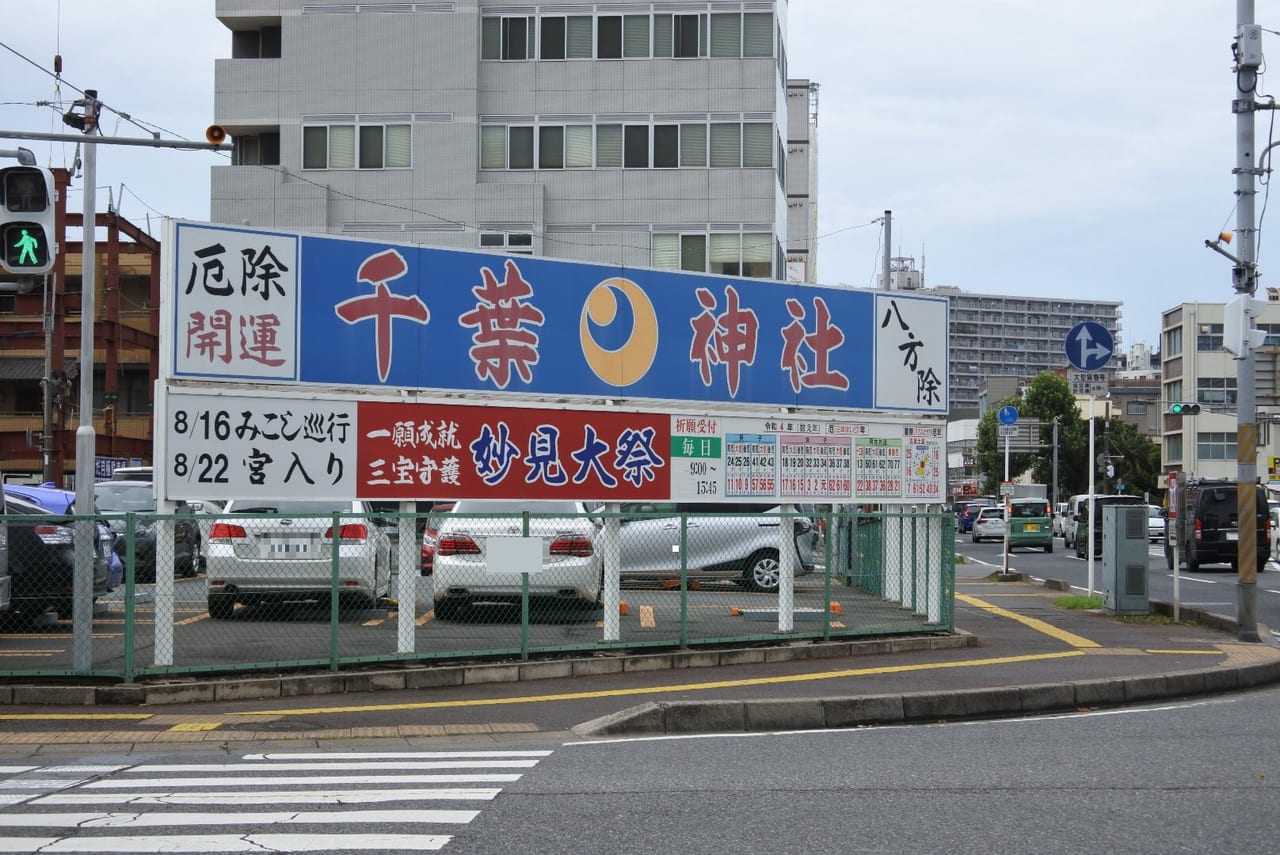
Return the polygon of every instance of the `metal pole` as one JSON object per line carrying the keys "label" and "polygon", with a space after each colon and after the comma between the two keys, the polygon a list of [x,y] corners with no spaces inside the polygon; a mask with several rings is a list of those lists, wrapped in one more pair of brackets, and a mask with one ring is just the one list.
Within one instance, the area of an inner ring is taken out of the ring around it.
{"label": "metal pole", "polygon": [[[1006,575],[1009,573],[1009,541],[1011,521],[1010,516],[1011,507],[1009,494],[1004,494],[1004,537],[1003,550],[1002,573]],[[1004,476],[1001,490],[1010,481],[1010,438],[1006,431],[1004,454]]]}
{"label": "metal pole", "polygon": [[[1087,505],[1088,509],[1087,554],[1087,595],[1091,597],[1094,592],[1095,573],[1094,560],[1094,514],[1096,509],[1094,500],[1096,467],[1094,430],[1095,396],[1091,391],[1089,398],[1088,448],[1089,483]],[[1079,532],[1077,527],[1076,539],[1078,543]]]}
{"label": "metal pole", "polygon": [[43,399],[41,446],[42,468],[42,482],[52,482],[54,478],[52,462],[53,438],[53,408],[54,386],[52,371],[53,334],[55,311],[55,278],[46,275],[43,279],[44,285],[44,312],[42,320],[44,339],[44,362],[42,387]]}
{"label": "metal pole", "polygon": [[78,518],[74,524],[73,625],[73,668],[78,671],[88,670],[92,664],[92,633],[94,573],[94,551],[97,539],[94,519],[95,503],[93,487],[95,447],[96,442],[93,421],[94,341],[96,249],[96,142],[90,137],[85,137],[83,163],[84,195],[80,343],[79,362],[79,425],[76,432],[75,505]]}
{"label": "metal pole", "polygon": [[884,236],[885,242],[883,258],[882,281],[880,290],[891,291],[891,264],[890,260],[891,254],[891,230],[892,214],[890,210],[884,211]]}
{"label": "metal pole", "polygon": [[[1252,346],[1245,345],[1243,358],[1238,361],[1237,519],[1238,525],[1237,637],[1241,642],[1260,642],[1257,624],[1256,460],[1258,432],[1256,423],[1255,360]],[[1233,270],[1233,284],[1237,293],[1253,295],[1257,286],[1256,258],[1254,145],[1255,141],[1255,92],[1259,67],[1251,60],[1245,61],[1245,28],[1254,23],[1255,0],[1237,0],[1238,63],[1232,82],[1232,108],[1236,118],[1236,165],[1237,225],[1240,265]],[[1246,314],[1246,325],[1252,326],[1251,316]],[[1245,340],[1250,339],[1246,327]]]}
{"label": "metal pole", "polygon": [[1059,426],[1060,420],[1058,416],[1054,416],[1052,424],[1053,447],[1051,501],[1056,514],[1059,501],[1058,491],[1059,463]]}

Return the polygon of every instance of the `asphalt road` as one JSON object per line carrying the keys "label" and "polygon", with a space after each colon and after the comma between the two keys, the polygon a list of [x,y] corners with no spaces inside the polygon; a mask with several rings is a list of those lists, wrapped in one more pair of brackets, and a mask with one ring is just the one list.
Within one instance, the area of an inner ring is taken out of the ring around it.
{"label": "asphalt road", "polygon": [[[1177,601],[1181,604],[1231,616],[1236,614],[1237,577],[1227,565],[1214,565],[1193,573],[1182,570],[1179,577]],[[1016,548],[1009,557],[1009,570],[1025,573],[1038,580],[1053,578],[1066,581],[1082,593],[1088,589],[1088,562],[1075,557],[1075,550],[1062,547],[1062,538],[1055,538],[1054,553],[1046,554],[1040,549]],[[1274,562],[1268,562],[1266,569],[1257,576],[1257,607],[1259,623],[1280,635],[1280,567]],[[1174,602],[1174,573],[1168,570],[1162,543],[1149,543],[1148,599]],[[974,545],[970,536],[956,534],[956,552],[998,568],[1003,566],[1002,543],[987,541]],[[1102,591],[1104,569],[1102,559],[1094,558],[1094,593]]]}
{"label": "asphalt road", "polygon": [[1280,807],[1280,689],[1270,688],[1223,697],[1105,711],[987,721],[818,731],[580,741],[535,736],[510,745],[373,744],[345,739],[289,751],[243,744],[158,746],[122,755],[116,745],[67,746],[40,757],[0,760],[0,852],[324,851],[404,853],[441,850],[462,855],[502,855],[518,852],[571,852],[577,855],[650,855],[656,851],[767,855],[792,851],[888,853],[942,852],[1079,853],[1265,852],[1274,849],[1275,819]]}

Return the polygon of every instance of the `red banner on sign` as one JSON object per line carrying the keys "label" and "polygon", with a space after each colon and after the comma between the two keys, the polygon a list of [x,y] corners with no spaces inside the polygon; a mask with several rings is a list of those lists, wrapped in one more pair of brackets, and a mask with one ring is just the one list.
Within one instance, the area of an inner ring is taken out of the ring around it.
{"label": "red banner on sign", "polygon": [[392,500],[483,498],[502,499],[565,499],[615,501],[670,498],[670,416],[658,414],[611,411],[571,411],[413,403],[361,402],[358,406],[358,498]]}

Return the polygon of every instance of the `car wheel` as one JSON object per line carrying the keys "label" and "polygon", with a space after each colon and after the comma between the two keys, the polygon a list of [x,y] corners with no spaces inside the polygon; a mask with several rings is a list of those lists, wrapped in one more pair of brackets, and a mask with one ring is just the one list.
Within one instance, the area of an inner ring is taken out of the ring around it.
{"label": "car wheel", "polygon": [[1166,544],[1165,553],[1167,569],[1171,571],[1174,569],[1173,556],[1172,552]]}
{"label": "car wheel", "polygon": [[1045,553],[1048,554],[1052,553],[1054,550],[1052,539],[1051,539],[1044,549]]}
{"label": "car wheel", "polygon": [[223,594],[209,594],[207,598],[207,606],[208,612],[211,618],[220,620],[229,619],[233,614],[235,607],[235,597]]}
{"label": "car wheel", "polygon": [[1188,555],[1187,560],[1187,566],[1188,572],[1198,572],[1200,568],[1200,564],[1199,560],[1191,555]]}
{"label": "car wheel", "polygon": [[464,603],[456,597],[437,599],[434,604],[434,610],[436,619],[441,620],[454,620],[463,607]]}
{"label": "car wheel", "polygon": [[756,552],[749,560],[744,576],[746,587],[752,590],[769,592],[777,591],[779,586],[780,569],[779,554],[774,550],[764,549]]}
{"label": "car wheel", "polygon": [[972,536],[972,542],[976,544],[977,543],[979,543],[981,539],[975,534],[973,535]]}

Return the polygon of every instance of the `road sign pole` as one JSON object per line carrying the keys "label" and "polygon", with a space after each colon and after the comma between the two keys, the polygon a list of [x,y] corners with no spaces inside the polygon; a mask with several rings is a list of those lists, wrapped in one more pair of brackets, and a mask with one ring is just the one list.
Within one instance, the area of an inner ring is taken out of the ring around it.
{"label": "road sign pole", "polygon": [[[1089,430],[1088,443],[1089,481],[1087,549],[1087,595],[1091,597],[1094,592],[1095,573],[1094,560],[1094,520],[1095,504],[1094,500],[1096,468],[1095,455],[1094,423],[1095,411],[1095,395],[1089,394],[1089,417],[1088,422]],[[1077,541],[1079,536],[1077,529]]]}
{"label": "road sign pole", "polygon": [[[1011,521],[1010,516],[1011,507],[1010,496],[1006,491],[1004,498],[1004,540],[1002,573],[1006,575],[1009,573],[1009,542]],[[1005,435],[1004,472],[1004,483],[1008,483],[1010,479],[1010,450],[1009,445],[1010,439],[1007,431]]]}

